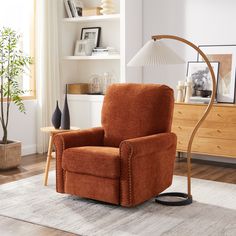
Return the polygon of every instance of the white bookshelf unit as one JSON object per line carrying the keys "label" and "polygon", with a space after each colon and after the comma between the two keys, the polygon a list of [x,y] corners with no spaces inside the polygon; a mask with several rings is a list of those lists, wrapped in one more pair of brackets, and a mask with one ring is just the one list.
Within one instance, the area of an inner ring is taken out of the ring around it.
{"label": "white bookshelf unit", "polygon": [[[106,72],[113,74],[113,81],[116,83],[137,82],[141,82],[142,74],[140,68],[129,68],[126,66],[128,62],[134,54],[142,45],[142,0],[114,0],[115,8],[115,13],[110,15],[84,16],[85,17],[67,18],[63,0],[60,0],[59,9],[59,19],[60,25],[59,38],[60,46],[59,51],[61,59],[60,63],[61,87],[61,92],[65,93],[65,85],[71,83],[89,83],[93,74],[102,75]],[[86,128],[100,125],[100,115],[103,96],[89,95],[69,95],[68,97],[71,119],[71,125],[82,128]],[[109,55],[74,56],[74,52],[76,41],[80,39],[82,28],[87,28],[90,27],[101,27],[100,43],[99,46],[104,47],[114,47],[118,53]],[[81,0],[86,8],[101,6],[101,0]]]}

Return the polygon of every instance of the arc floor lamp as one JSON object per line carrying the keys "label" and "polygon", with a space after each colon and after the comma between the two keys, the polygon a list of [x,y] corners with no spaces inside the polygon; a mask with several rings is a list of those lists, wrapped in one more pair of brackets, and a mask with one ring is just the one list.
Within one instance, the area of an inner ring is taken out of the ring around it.
{"label": "arc floor lamp", "polygon": [[[187,193],[177,192],[162,193],[156,197],[156,202],[166,205],[178,206],[183,205],[187,205],[192,203],[191,184],[191,151],[194,138],[198,130],[209,113],[212,108],[216,92],[216,80],[214,72],[209,60],[202,50],[198,48],[195,44],[183,38],[173,35],[156,35],[143,46],[131,60],[128,64],[128,66],[156,66],[166,64],[180,64],[184,62],[174,51],[165,45],[161,40],[166,39],[175,40],[184,43],[191,47],[198,52],[206,63],[209,69],[211,75],[212,83],[212,92],[210,101],[205,111],[202,116],[193,129],[189,139],[187,150]],[[174,197],[180,198],[176,201],[169,201],[164,199],[164,197]]]}

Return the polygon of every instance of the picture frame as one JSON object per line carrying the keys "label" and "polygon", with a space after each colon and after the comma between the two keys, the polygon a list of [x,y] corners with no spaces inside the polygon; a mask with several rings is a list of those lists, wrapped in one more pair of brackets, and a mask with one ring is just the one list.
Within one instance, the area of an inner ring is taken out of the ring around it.
{"label": "picture frame", "polygon": [[[191,77],[192,78],[193,88],[193,96],[208,97],[211,95],[212,91],[212,81],[210,72],[208,67],[206,63],[205,62],[193,61],[189,61],[187,65],[187,77]],[[217,82],[218,80],[219,71],[220,63],[218,62],[211,62],[211,65],[213,69]]]}
{"label": "picture frame", "polygon": [[81,38],[79,39],[84,40],[94,40],[94,47],[99,47],[100,41],[101,27],[89,27],[87,28],[82,28],[81,33]]}
{"label": "picture frame", "polygon": [[86,56],[86,50],[87,40],[77,40],[75,45],[74,56]]}
{"label": "picture frame", "polygon": [[[220,64],[219,70],[219,74],[217,86],[217,98],[216,98],[218,103],[235,103],[235,97],[236,75],[236,70],[235,72],[236,64],[236,45],[199,45],[199,48],[205,53],[209,60],[210,61],[218,61]],[[201,61],[203,60],[199,54],[198,55],[197,60]]]}

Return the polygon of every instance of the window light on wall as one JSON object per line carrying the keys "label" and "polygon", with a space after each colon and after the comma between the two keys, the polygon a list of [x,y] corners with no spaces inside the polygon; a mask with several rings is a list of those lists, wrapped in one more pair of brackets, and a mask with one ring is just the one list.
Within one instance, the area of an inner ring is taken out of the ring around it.
{"label": "window light on wall", "polygon": [[[21,41],[21,48],[23,52],[32,57],[34,57],[34,12],[34,8],[35,0],[8,0],[1,2],[0,13],[0,28],[5,27],[9,27],[13,29],[22,36]],[[34,90],[35,92],[34,83],[34,70],[33,66],[32,66],[30,75],[25,75],[22,79],[22,87],[26,90],[31,91],[24,95],[28,97],[30,96],[34,96]]]}

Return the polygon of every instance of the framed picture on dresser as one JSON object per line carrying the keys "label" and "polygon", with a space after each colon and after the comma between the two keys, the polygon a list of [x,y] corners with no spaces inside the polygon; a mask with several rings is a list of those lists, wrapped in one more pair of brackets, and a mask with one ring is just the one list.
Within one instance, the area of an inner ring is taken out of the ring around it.
{"label": "framed picture on dresser", "polygon": [[[193,96],[196,96],[207,97],[211,96],[212,90],[212,82],[210,72],[208,67],[206,63],[204,62],[189,61],[188,63],[187,70],[187,77],[190,77],[192,81]],[[217,80],[218,80],[219,70],[219,62],[211,62],[211,65],[213,69],[216,79]]]}
{"label": "framed picture on dresser", "polygon": [[[210,61],[215,61],[219,62],[219,74],[217,84],[217,96],[216,98],[217,102],[222,103],[235,103],[235,99],[236,73],[236,45],[200,45],[199,47],[206,55]],[[197,60],[199,61],[203,61],[200,55],[198,53],[198,57]]]}

